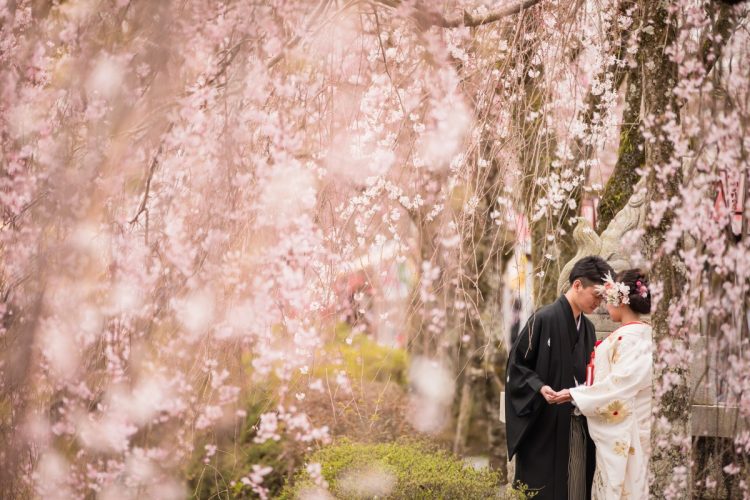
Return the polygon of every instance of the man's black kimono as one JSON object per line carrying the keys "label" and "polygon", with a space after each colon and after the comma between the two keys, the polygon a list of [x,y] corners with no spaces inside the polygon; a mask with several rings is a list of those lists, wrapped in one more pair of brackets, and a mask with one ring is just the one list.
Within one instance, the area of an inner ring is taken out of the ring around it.
{"label": "man's black kimono", "polygon": [[[545,384],[557,391],[585,383],[586,367],[596,339],[594,326],[585,316],[581,315],[579,331],[569,302],[563,295],[555,302],[540,309],[532,315],[512,346],[507,367],[506,403],[505,408],[509,458],[516,455],[516,470],[515,479],[539,491],[535,499],[568,499],[567,485],[571,413],[574,407],[569,403],[549,405],[539,391]],[[586,473],[588,498],[590,498],[595,462],[595,450],[593,442],[587,434]]]}

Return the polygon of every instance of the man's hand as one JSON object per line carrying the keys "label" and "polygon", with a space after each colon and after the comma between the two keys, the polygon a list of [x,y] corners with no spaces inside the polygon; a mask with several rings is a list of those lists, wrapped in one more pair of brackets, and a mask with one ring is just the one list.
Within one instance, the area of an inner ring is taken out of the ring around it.
{"label": "man's hand", "polygon": [[555,393],[555,397],[553,401],[553,403],[558,404],[569,402],[572,400],[572,397],[569,390],[568,389],[564,389],[560,391]]}
{"label": "man's hand", "polygon": [[545,399],[549,404],[554,404],[557,394],[550,386],[546,385],[540,389],[540,393]]}

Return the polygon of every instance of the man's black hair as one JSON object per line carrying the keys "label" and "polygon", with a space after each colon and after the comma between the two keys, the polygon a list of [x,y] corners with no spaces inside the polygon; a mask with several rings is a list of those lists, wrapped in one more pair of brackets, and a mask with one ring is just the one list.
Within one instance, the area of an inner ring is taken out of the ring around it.
{"label": "man's black hair", "polygon": [[569,279],[571,286],[576,279],[580,279],[585,288],[592,285],[602,284],[608,273],[614,276],[614,270],[602,257],[592,255],[584,257],[576,262],[573,267],[570,274]]}

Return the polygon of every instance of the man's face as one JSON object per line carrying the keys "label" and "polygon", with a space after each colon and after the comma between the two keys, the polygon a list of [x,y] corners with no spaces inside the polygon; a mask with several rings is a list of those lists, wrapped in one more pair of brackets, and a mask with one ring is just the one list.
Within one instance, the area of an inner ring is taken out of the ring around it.
{"label": "man's face", "polygon": [[598,293],[594,285],[584,286],[580,280],[576,280],[573,285],[573,288],[575,292],[575,298],[579,309],[586,314],[591,314],[598,308],[601,302],[602,298]]}

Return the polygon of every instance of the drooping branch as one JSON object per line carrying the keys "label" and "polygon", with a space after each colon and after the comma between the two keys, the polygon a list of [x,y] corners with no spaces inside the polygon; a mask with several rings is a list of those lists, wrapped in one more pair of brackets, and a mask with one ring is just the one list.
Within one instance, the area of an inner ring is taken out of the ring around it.
{"label": "drooping branch", "polygon": [[[532,240],[539,243],[532,247],[532,259],[535,271],[542,274],[535,285],[535,297],[538,303],[548,303],[556,298],[559,274],[564,264],[574,257],[577,249],[573,237],[572,217],[579,213],[583,194],[583,187],[581,183],[572,190],[569,196],[574,203],[563,206],[557,215],[548,214],[548,218],[532,223]],[[594,81],[598,82],[611,81],[610,91],[615,92],[619,89],[627,72],[622,62],[626,57],[626,52],[630,38],[630,30],[624,28],[618,23],[613,23],[610,29],[608,38],[614,41],[606,57],[608,63],[602,67]],[[596,152],[595,142],[585,140],[582,135],[570,140],[570,154],[562,161],[553,163],[550,155],[554,148],[547,147],[549,171],[561,175],[566,171],[580,173],[585,180],[589,177],[590,163]],[[602,119],[602,104],[604,100],[604,92],[599,91],[592,85],[589,89],[577,114],[577,121],[588,131],[597,126],[597,121]],[[525,190],[526,199],[530,200],[526,210],[533,214],[538,194],[533,191],[534,185]],[[635,0],[625,0],[618,5],[619,14],[624,15],[635,6]],[[560,232],[551,243],[547,240],[548,232],[560,228]],[[529,165],[527,169],[527,178],[532,180],[541,174],[536,171],[528,170]],[[552,255],[554,260],[548,260],[547,255]]]}
{"label": "drooping branch", "polygon": [[146,178],[144,190],[140,203],[135,215],[133,217],[129,222],[131,225],[136,223],[141,215],[147,210],[147,204],[150,193],[151,183],[156,169],[160,161],[160,157],[163,152],[165,141],[165,136],[171,131],[174,124],[170,122],[170,124],[165,132],[162,136],[162,139],[150,163],[148,172]]}
{"label": "drooping branch", "polygon": [[[628,72],[623,64],[630,39],[630,30],[622,27],[617,23],[613,23],[611,31],[611,38],[617,41],[608,59],[609,63],[604,66],[595,80],[601,82],[611,78],[611,92],[618,92]],[[572,215],[578,214],[582,205],[583,191],[583,184],[578,184],[571,193],[575,208],[563,207],[560,225],[565,231],[558,240],[559,256],[557,262],[562,266],[575,256],[577,249],[573,237]],[[573,141],[572,155],[570,159],[564,163],[562,170],[569,169],[573,171],[578,171],[582,169],[583,178],[588,180],[590,173],[590,161],[596,153],[596,145],[579,137]],[[583,108],[579,115],[580,122],[589,130],[596,125],[597,116],[602,115],[601,110],[604,93],[595,91],[592,85],[585,99]],[[620,3],[618,9],[620,15],[624,15],[635,6],[635,0],[627,0]],[[636,114],[639,108],[634,105]]]}
{"label": "drooping branch", "polygon": [[701,49],[701,60],[705,66],[707,75],[710,73],[713,67],[720,58],[724,48],[730,39],[740,20],[736,10],[727,4],[719,3],[721,4],[711,4],[709,9],[713,10],[712,14],[716,14],[716,20],[711,26],[711,30],[705,33]]}

